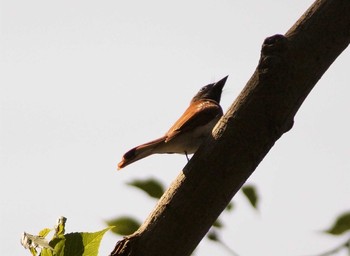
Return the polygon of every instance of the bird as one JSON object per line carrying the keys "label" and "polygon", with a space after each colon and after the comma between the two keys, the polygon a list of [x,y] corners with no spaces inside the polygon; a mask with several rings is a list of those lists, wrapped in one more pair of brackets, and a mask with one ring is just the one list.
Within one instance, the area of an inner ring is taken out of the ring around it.
{"label": "bird", "polygon": [[124,154],[121,161],[118,164],[118,170],[119,170],[136,161],[154,154],[172,153],[185,154],[189,161],[188,154],[192,154],[196,152],[199,147],[209,135],[216,124],[223,114],[223,111],[219,103],[221,98],[222,90],[228,77],[228,75],[215,83],[209,84],[201,88],[197,94],[192,99],[188,107],[178,120],[174,123],[164,136],[133,148]]}

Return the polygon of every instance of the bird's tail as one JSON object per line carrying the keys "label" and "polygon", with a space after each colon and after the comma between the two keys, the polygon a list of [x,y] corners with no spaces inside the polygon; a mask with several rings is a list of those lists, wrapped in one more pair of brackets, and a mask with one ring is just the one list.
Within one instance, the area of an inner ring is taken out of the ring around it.
{"label": "bird's tail", "polygon": [[157,153],[156,149],[162,144],[165,142],[166,138],[164,135],[163,137],[138,146],[130,150],[123,155],[122,159],[118,164],[118,170],[119,170],[132,163],[146,157],[155,153]]}

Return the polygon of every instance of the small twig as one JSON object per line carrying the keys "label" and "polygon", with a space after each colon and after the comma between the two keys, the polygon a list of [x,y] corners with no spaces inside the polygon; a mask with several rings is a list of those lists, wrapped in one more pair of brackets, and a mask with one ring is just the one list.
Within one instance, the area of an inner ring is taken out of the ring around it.
{"label": "small twig", "polygon": [[237,253],[225,243],[221,240],[220,239],[216,241],[219,242],[226,250],[230,252],[231,255],[235,256],[239,256],[238,253]]}
{"label": "small twig", "polygon": [[336,247],[335,248],[320,254],[314,255],[317,256],[329,256],[334,254],[345,248],[347,248],[349,251],[349,256],[350,254],[350,239],[348,239],[348,240]]}

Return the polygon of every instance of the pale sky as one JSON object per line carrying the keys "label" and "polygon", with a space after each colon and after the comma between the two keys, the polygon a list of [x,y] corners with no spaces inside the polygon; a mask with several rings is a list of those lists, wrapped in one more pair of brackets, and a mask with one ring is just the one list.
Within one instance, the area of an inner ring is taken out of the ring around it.
{"label": "pale sky", "polygon": [[[67,232],[86,231],[92,232],[105,228],[103,221],[121,215],[130,215],[144,221],[156,203],[136,189],[127,187],[124,183],[137,179],[156,177],[168,186],[187,162],[183,155],[163,155],[153,156],[135,163],[117,173],[116,166],[125,152],[132,147],[163,135],[184,110],[195,93],[204,85],[229,75],[222,98],[222,106],[225,111],[246,84],[258,63],[261,45],[265,38],[274,34],[284,34],[313,2],[308,0],[226,1],[75,1],[13,0],[1,2],[1,15],[0,154],[1,183],[0,190],[0,250],[2,255],[30,255],[18,242],[23,231],[35,234],[45,227],[52,227],[59,216],[67,217]],[[258,187],[261,200],[258,211],[253,211],[241,194],[234,199],[236,207],[232,214],[225,214],[223,240],[241,256],[260,255],[279,256],[312,255],[326,251],[341,243],[345,238],[334,238],[319,232],[329,226],[337,215],[350,209],[350,161],[349,78],[350,56],[348,48],[335,62],[321,79],[297,113],[294,128],[279,140],[248,181]],[[223,248],[204,239],[196,251],[196,255],[229,255]],[[119,238],[112,234],[107,234],[101,244],[100,255],[108,255]]]}

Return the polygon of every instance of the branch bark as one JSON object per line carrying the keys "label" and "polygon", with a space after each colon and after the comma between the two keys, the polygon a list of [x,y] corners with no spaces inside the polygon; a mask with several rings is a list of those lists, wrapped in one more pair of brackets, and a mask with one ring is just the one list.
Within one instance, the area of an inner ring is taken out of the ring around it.
{"label": "branch bark", "polygon": [[195,248],[217,218],[278,139],[293,126],[293,119],[300,106],[314,86],[333,62],[350,43],[350,0],[317,0],[285,35],[276,35],[265,39],[262,48],[259,64],[253,75],[239,96],[213,130],[212,136],[196,153],[161,199],[156,207],[138,231],[118,242],[111,255],[123,255],[136,256],[149,255],[155,256],[160,255],[190,255]]}

